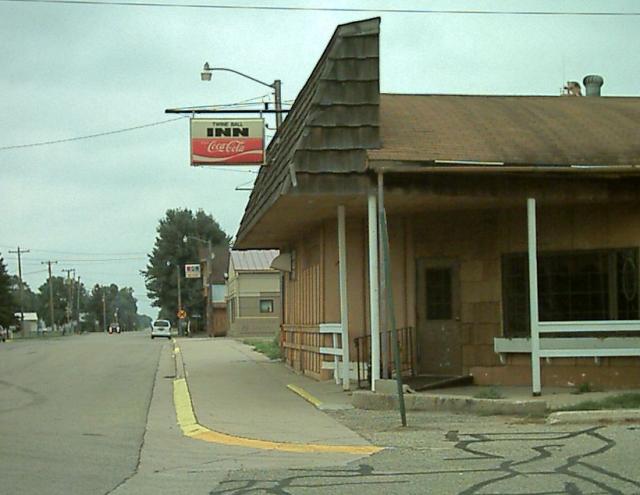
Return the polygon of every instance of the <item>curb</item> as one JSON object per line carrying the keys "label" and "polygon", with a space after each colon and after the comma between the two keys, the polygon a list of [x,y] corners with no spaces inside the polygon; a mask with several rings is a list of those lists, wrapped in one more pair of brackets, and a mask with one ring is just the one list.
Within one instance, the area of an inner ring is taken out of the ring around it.
{"label": "curb", "polygon": [[[406,409],[413,411],[456,412],[477,414],[533,416],[544,416],[547,411],[547,405],[545,401],[527,400],[510,401],[502,399],[488,399],[474,398],[446,395],[414,394],[407,394],[404,396]],[[377,410],[386,410],[397,409],[398,405],[397,395],[366,391],[355,391],[352,396],[352,400],[354,407],[362,409]]]}
{"label": "curb", "polygon": [[631,423],[640,422],[640,409],[628,409],[626,410],[609,410],[587,411],[564,411],[554,412],[549,415],[547,419],[547,424],[555,425],[556,424],[573,424],[596,423]]}
{"label": "curb", "polygon": [[323,403],[317,398],[302,388],[292,384],[288,384],[287,387],[289,389],[311,404],[318,409],[322,409]]}

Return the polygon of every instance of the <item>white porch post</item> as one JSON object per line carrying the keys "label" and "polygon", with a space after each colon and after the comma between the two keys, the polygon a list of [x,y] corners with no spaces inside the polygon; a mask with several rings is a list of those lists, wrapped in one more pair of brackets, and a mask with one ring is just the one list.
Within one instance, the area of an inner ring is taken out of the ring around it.
{"label": "white porch post", "polygon": [[375,392],[375,386],[376,382],[380,377],[380,332],[379,309],[379,290],[378,267],[378,233],[377,228],[378,220],[377,215],[376,194],[374,188],[368,192],[368,236],[369,258],[369,287],[370,295],[369,299],[370,309],[371,353],[371,390]]}
{"label": "white porch post", "polygon": [[537,260],[536,210],[536,203],[534,198],[527,198],[528,247],[529,298],[531,340],[532,392],[534,396],[539,396],[541,392],[540,351],[539,328],[538,291]]}
{"label": "white porch post", "polygon": [[340,301],[341,326],[342,336],[342,353],[343,358],[342,367],[342,381],[344,390],[350,390],[350,355],[349,351],[350,343],[348,327],[348,300],[347,281],[346,222],[345,207],[341,204],[338,208],[338,240],[339,262],[339,279]]}

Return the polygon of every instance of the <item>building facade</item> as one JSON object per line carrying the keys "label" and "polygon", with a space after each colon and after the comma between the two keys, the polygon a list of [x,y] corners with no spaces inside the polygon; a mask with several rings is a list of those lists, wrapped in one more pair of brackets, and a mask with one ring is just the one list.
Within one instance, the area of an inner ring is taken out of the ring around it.
{"label": "building facade", "polygon": [[536,394],[542,385],[626,387],[637,386],[640,367],[640,307],[638,303],[640,228],[640,98],[533,96],[396,95],[379,92],[379,18],[339,25],[267,152],[267,165],[261,168],[237,236],[236,249],[276,248],[289,256],[284,281],[282,340],[288,365],[319,380],[331,377],[335,363],[326,352],[331,336],[321,333],[321,324],[340,323],[351,375],[361,368],[374,380],[391,374],[389,328],[401,331],[403,360],[411,374],[448,377],[471,376],[479,384],[531,384]]}
{"label": "building facade", "polygon": [[271,268],[271,263],[279,253],[275,250],[267,250],[251,251],[232,251],[229,260],[226,300],[229,330],[229,335],[234,337],[255,336],[265,336],[272,337],[278,334],[281,321],[281,313],[280,272]]}

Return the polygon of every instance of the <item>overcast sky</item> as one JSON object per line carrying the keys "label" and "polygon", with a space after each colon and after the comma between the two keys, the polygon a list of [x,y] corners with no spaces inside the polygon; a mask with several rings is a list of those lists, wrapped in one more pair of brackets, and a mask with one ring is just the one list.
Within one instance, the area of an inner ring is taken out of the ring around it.
{"label": "overcast sky", "polygon": [[[382,92],[558,95],[565,80],[581,80],[585,74],[596,73],[604,76],[603,95],[640,96],[640,16],[538,16],[264,11],[233,9],[197,9],[0,2],[0,148],[82,136],[167,120],[164,108],[230,103],[268,94],[269,89],[229,73],[215,73],[211,83],[200,82],[202,63],[232,68],[269,82],[279,77],[283,83],[283,100],[294,100],[338,24],[381,14],[381,88]],[[32,251],[24,256],[25,279],[35,291],[47,278],[42,260],[59,260],[54,273],[61,275],[61,268],[75,268],[87,285],[112,282],[134,288],[141,312],[154,316],[139,272],[154,243],[157,223],[168,208],[183,207],[208,211],[231,236],[236,232],[249,193],[233,190],[256,176],[246,166],[236,170],[189,167],[188,118],[135,131],[52,145],[0,150],[0,250],[12,274],[17,272],[16,257],[6,252],[19,245]],[[349,7],[640,12],[638,1],[385,1],[189,0],[189,4]]]}

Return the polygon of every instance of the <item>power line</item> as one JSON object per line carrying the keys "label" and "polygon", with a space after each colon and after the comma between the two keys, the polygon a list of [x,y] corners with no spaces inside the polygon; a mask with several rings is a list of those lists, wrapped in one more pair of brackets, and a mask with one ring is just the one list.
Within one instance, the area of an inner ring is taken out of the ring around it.
{"label": "power line", "polygon": [[147,260],[147,257],[131,257],[129,258],[122,258],[100,259],[77,259],[59,258],[59,261],[63,262],[84,263],[98,263],[109,262],[109,263],[126,261],[124,262]]}
{"label": "power line", "polygon": [[219,166],[209,166],[203,165],[205,166],[197,166],[196,168],[211,170],[216,171],[216,170],[221,171],[233,172],[242,173],[248,173],[257,174],[260,172],[253,170],[248,170],[232,168]]}
{"label": "power line", "polygon": [[146,2],[92,0],[0,0],[4,2],[21,3],[110,6],[196,9],[237,10],[280,11],[309,12],[369,13],[385,13],[453,15],[511,15],[536,16],[640,16],[640,12],[590,11],[536,11],[470,10],[448,9],[422,9],[364,8],[334,7],[307,7],[285,6],[252,5],[206,4],[191,4]]}
{"label": "power line", "polygon": [[40,273],[47,272],[47,269],[43,269],[35,271],[27,272],[23,274],[24,276],[36,274]]}
{"label": "power line", "polygon": [[[37,252],[72,255],[87,256],[146,256],[147,253],[139,252],[119,252],[121,253],[113,252],[99,252],[101,253],[93,252],[88,252],[66,251],[43,249],[30,248],[32,251]],[[6,245],[0,245],[0,247],[5,248],[12,248],[12,246]]]}
{"label": "power line", "polygon": [[109,131],[87,135],[62,139],[23,144],[6,146],[0,147],[0,151],[34,147],[57,144],[62,143],[90,139],[142,129],[161,125],[186,118],[182,115],[181,117],[169,119],[161,121]]}

